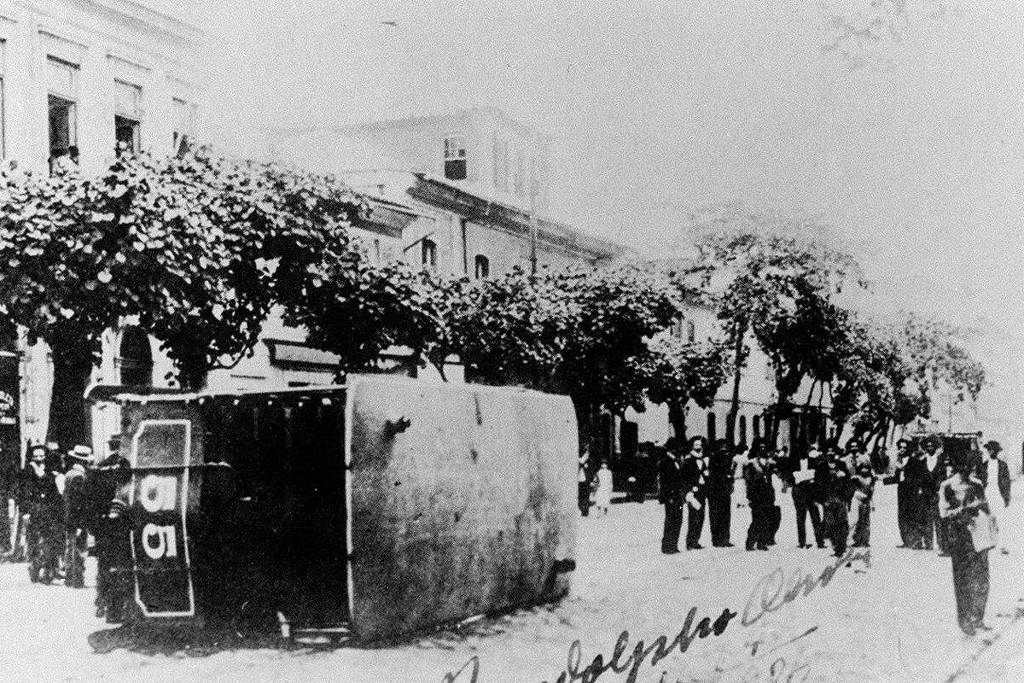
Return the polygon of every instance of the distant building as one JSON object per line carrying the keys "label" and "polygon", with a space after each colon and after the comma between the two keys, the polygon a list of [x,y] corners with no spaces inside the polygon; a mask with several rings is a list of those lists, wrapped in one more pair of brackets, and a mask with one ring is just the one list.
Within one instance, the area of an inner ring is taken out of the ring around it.
{"label": "distant building", "polygon": [[[548,145],[543,136],[493,108],[481,108],[440,115],[326,128],[276,130],[269,133],[271,154],[315,171],[335,173],[355,189],[367,195],[413,207],[421,216],[408,226],[402,256],[403,261],[470,277],[486,277],[518,267],[529,270],[534,247],[538,267],[562,268],[571,265],[594,265],[613,261],[627,252],[622,246],[592,236],[548,217]],[[536,230],[531,229],[531,218],[536,214]]]}

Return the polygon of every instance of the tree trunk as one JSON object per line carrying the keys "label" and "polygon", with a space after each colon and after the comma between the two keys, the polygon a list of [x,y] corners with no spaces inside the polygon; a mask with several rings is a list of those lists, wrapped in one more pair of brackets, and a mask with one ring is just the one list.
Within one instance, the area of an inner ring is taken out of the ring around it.
{"label": "tree trunk", "polygon": [[575,395],[572,400],[577,419],[579,448],[580,454],[585,451],[594,457],[593,430],[593,407],[590,402]]}
{"label": "tree trunk", "polygon": [[685,410],[683,405],[676,401],[670,401],[668,404],[668,416],[670,424],[673,429],[673,435],[681,442],[686,440]]}
{"label": "tree trunk", "polygon": [[47,441],[55,441],[65,450],[77,445],[91,445],[91,411],[84,398],[85,391],[90,381],[94,361],[91,351],[91,343],[87,340],[74,340],[60,339],[51,343],[54,371],[47,432]]}
{"label": "tree trunk", "polygon": [[726,419],[726,441],[731,447],[735,442],[735,430],[740,408],[740,390],[744,357],[743,351],[746,326],[737,324],[736,339],[734,350],[734,374],[730,409]]}

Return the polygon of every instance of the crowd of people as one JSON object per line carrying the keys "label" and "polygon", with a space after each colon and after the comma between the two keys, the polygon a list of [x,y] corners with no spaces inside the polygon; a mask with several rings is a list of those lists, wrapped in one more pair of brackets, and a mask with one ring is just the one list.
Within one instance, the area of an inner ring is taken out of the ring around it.
{"label": "crowd of people", "polygon": [[780,495],[790,493],[796,515],[798,547],[808,549],[807,522],[809,518],[815,546],[824,548],[829,540],[836,555],[843,556],[848,545],[866,548],[870,543],[871,502],[877,478],[871,460],[859,442],[851,441],[843,452],[836,446],[828,447],[824,453],[813,447],[805,452],[791,455],[784,446],[773,450],[763,439],[755,439],[749,448],[732,449],[725,441],[718,441],[709,448],[704,437],[693,437],[681,448],[678,441],[669,440],[659,467],[659,501],[666,507],[661,551],[667,554],[679,552],[679,536],[685,511],[687,518],[686,550],[702,549],[700,541],[706,515],[713,547],[733,547],[730,536],[732,499],[737,479],[742,479],[750,518],[744,545],[747,551],[765,551],[773,546],[781,521]]}
{"label": "crowd of people", "polygon": [[96,463],[91,447],[78,444],[65,452],[55,443],[29,445],[22,467],[16,462],[3,473],[3,519],[5,532],[0,539],[0,559],[9,562],[26,562],[30,579],[33,583],[50,584],[60,581],[69,588],[83,588],[85,584],[85,566],[91,538],[99,564],[97,579],[97,616],[105,616],[108,609],[114,609],[123,602],[114,598],[116,581],[110,575],[109,558],[117,555],[113,547],[124,543],[127,536],[118,500],[126,499],[130,476],[128,462],[117,453],[116,444],[112,444],[111,455]]}
{"label": "crowd of people", "polygon": [[[706,519],[713,547],[733,547],[730,531],[736,483],[742,481],[750,520],[744,541],[746,551],[766,551],[775,544],[781,521],[780,496],[791,495],[795,516],[798,548],[830,548],[836,557],[843,557],[849,547],[870,547],[872,502],[878,483],[896,485],[897,519],[902,549],[937,550],[941,556],[951,557],[959,625],[969,635],[989,628],[982,622],[988,594],[988,551],[996,546],[1004,554],[1009,551],[997,541],[997,511],[1010,505],[1011,484],[1008,464],[1000,458],[1001,444],[989,440],[978,453],[976,447],[945,453],[942,439],[934,435],[917,441],[899,439],[892,461],[876,452],[873,458],[859,440],[850,440],[842,449],[834,441],[820,449],[813,445],[802,452],[790,454],[785,446],[773,449],[764,439],[756,439],[748,446],[732,447],[724,439],[709,443],[700,435],[683,442],[673,438],[666,443],[657,464],[658,500],[664,507],[661,553],[678,554],[685,519],[685,550],[699,550]],[[584,457],[580,464],[580,510],[586,516],[592,491]],[[612,487],[607,465],[602,463],[599,490],[600,508],[606,513]],[[806,531],[809,518],[813,545]],[[630,499],[640,499],[629,490]]]}

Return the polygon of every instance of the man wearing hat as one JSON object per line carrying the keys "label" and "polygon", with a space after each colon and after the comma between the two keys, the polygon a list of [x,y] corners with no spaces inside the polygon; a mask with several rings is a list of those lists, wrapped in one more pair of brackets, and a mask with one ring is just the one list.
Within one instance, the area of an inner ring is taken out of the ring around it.
{"label": "man wearing hat", "polygon": [[[985,457],[979,462],[977,476],[984,486],[985,497],[989,504],[991,517],[996,518],[1000,509],[1008,507],[1011,499],[1011,486],[1008,464],[999,457],[1001,446],[998,441],[991,440],[983,445]],[[1000,550],[1001,554],[1010,554],[1005,545],[1001,545]],[[1002,508],[998,505],[999,500],[1003,502]]]}
{"label": "man wearing hat", "polygon": [[945,522],[938,514],[939,490],[942,483],[947,477],[947,459],[942,448],[941,440],[936,435],[930,435],[922,443],[924,466],[921,479],[920,504],[921,527],[924,549],[932,550],[933,544],[933,535],[942,556],[947,556]]}
{"label": "man wearing hat", "polygon": [[88,509],[89,524],[96,543],[97,571],[96,617],[107,616],[109,622],[115,623],[121,620],[120,608],[123,602],[125,588],[112,569],[124,565],[131,552],[127,540],[125,515],[111,515],[114,500],[131,480],[130,462],[120,454],[120,436],[113,436],[108,443],[109,455],[89,470],[87,479]]}
{"label": "man wearing hat", "polygon": [[88,467],[92,462],[92,448],[82,445],[77,445],[66,455],[67,469],[64,482],[65,540],[65,586],[73,588],[84,588],[85,560],[88,548],[88,527],[89,506],[86,476]]}

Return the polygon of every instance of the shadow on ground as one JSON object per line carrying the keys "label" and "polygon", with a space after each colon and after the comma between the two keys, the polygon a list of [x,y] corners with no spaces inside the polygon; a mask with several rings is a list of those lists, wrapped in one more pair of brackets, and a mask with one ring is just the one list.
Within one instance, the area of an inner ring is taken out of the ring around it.
{"label": "shadow on ground", "polygon": [[88,635],[88,642],[96,654],[107,654],[121,649],[148,656],[162,655],[181,658],[192,657],[206,657],[228,651],[271,649],[296,653],[332,651],[338,649],[380,650],[409,646],[424,649],[454,650],[468,638],[487,638],[501,635],[514,626],[515,621],[535,614],[549,614],[568,626],[566,619],[558,615],[559,603],[553,603],[515,610],[511,612],[485,615],[439,627],[429,632],[413,633],[382,640],[360,641],[353,635],[296,634],[296,638],[284,638],[278,630],[242,635],[230,628],[158,627],[139,625],[124,625],[96,631]]}

